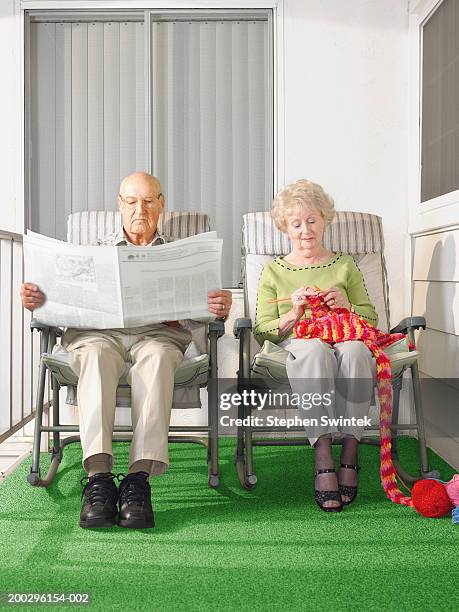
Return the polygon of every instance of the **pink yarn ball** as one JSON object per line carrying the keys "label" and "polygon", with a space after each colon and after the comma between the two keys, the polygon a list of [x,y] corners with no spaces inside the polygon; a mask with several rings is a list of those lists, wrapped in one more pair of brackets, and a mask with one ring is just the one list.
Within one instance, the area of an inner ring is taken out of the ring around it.
{"label": "pink yarn ball", "polygon": [[454,506],[459,506],[459,474],[455,474],[451,480],[444,485],[451,501]]}

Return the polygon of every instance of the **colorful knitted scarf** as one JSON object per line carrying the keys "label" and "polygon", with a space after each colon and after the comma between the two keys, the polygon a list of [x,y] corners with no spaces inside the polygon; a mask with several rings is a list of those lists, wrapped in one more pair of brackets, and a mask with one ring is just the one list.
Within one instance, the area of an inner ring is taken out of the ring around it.
{"label": "colorful knitted scarf", "polygon": [[409,506],[413,506],[411,498],[406,496],[399,490],[396,479],[397,475],[392,462],[391,453],[392,387],[391,380],[392,376],[390,360],[384,352],[384,348],[405,337],[403,333],[388,334],[379,330],[354,313],[342,308],[331,310],[323,301],[322,297],[318,293],[307,297],[311,310],[311,319],[302,319],[295,326],[294,331],[297,338],[318,338],[332,345],[337,342],[352,341],[361,341],[368,347],[375,357],[378,395],[380,404],[380,413],[381,483],[389,499],[395,503]]}

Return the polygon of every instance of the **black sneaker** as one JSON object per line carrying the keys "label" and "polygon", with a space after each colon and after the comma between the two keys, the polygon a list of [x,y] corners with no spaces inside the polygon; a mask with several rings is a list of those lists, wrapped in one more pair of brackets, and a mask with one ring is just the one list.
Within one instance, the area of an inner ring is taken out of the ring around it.
{"label": "black sneaker", "polygon": [[[151,501],[151,488],[148,479],[149,475],[145,472],[136,472],[126,476],[120,481],[119,488],[119,525],[124,527],[133,528],[153,528],[155,524],[153,511]],[[118,477],[125,475],[119,474]]]}
{"label": "black sneaker", "polygon": [[110,473],[99,473],[89,477],[85,477],[81,479],[81,485],[86,479],[87,481],[81,496],[84,500],[80,515],[80,526],[84,528],[93,528],[110,527],[116,524],[117,520],[117,509],[118,491],[114,481],[115,475]]}

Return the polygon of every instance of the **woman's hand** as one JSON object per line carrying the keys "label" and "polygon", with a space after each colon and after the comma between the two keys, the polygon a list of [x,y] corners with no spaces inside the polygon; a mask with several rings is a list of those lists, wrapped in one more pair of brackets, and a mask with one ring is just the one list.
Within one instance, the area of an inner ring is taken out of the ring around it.
{"label": "woman's hand", "polygon": [[325,303],[329,308],[333,310],[339,308],[350,309],[351,305],[347,297],[339,288],[335,287],[330,288],[322,291],[321,294],[323,298]]}
{"label": "woman's hand", "polygon": [[292,309],[279,318],[279,336],[281,337],[291,330],[294,325],[300,320],[309,304],[307,300],[307,296],[316,294],[318,290],[314,287],[300,287],[299,289],[292,293],[290,297],[292,304]]}
{"label": "woman's hand", "polygon": [[23,307],[31,311],[42,306],[45,301],[45,296],[34,283],[25,283],[21,285],[20,294],[21,300]]}
{"label": "woman's hand", "polygon": [[313,287],[306,286],[300,288],[291,294],[292,308],[293,313],[298,319],[302,317],[305,311],[309,304],[307,297],[313,295],[318,291]]}

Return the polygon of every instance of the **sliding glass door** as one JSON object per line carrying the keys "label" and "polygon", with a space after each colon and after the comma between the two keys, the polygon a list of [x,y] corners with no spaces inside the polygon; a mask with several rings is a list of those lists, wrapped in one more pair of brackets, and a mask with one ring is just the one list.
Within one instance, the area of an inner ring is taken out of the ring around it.
{"label": "sliding glass door", "polygon": [[66,219],[70,213],[82,210],[116,210],[116,197],[121,178],[136,170],[150,171],[161,181],[168,209],[200,211],[209,214],[212,226],[225,241],[224,286],[235,286],[239,280],[241,216],[247,211],[270,209],[273,186],[273,109],[271,11],[197,12],[61,13],[47,11],[28,13],[29,53],[27,58],[28,158],[28,224],[31,229],[59,239],[66,239]]}

